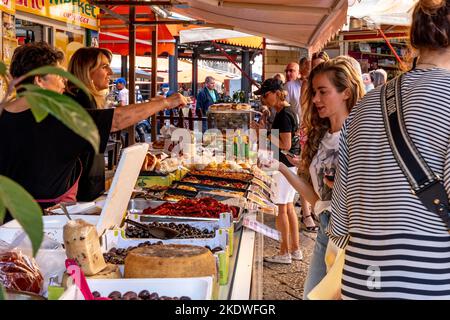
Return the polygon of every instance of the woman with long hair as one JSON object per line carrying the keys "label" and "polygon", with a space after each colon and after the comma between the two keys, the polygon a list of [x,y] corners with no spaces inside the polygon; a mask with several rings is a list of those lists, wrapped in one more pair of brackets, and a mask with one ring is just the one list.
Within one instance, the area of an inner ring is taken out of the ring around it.
{"label": "woman with long hair", "polygon": [[[339,151],[339,164],[332,201],[332,214],[328,229],[330,240],[345,251],[341,294],[343,299],[450,299],[450,238],[448,226],[437,210],[427,209],[411,185],[392,150],[383,115],[392,114],[392,104],[382,106],[381,101],[386,98],[385,89],[390,89],[391,83],[371,91],[353,110],[342,130]],[[434,181],[434,185],[440,184],[445,191],[442,198],[429,197],[435,202],[445,203],[450,193],[450,127],[447,120],[450,116],[450,0],[419,0],[414,8],[410,33],[410,43],[419,53],[416,67],[395,80],[400,99],[395,102],[399,110],[393,118],[398,118],[403,132],[407,132],[410,139],[407,146],[414,146],[415,152],[423,158],[422,165],[427,164],[435,175],[442,178]],[[449,209],[444,205],[444,212]]]}
{"label": "woman with long hair", "polygon": [[[85,47],[77,50],[70,59],[68,70],[84,83],[88,89],[92,98],[88,97],[84,92],[71,83],[68,83],[67,94],[71,96],[81,105],[87,109],[106,109],[106,91],[109,89],[110,77],[113,73],[110,66],[112,55],[111,51],[103,48]],[[77,199],[81,201],[91,201],[95,199],[103,193],[105,189],[105,167],[103,154],[96,154],[91,151],[89,151],[80,156],[82,167],[82,171],[77,195]],[[141,120],[149,117],[152,113],[144,117],[135,117],[139,114],[142,114],[149,105],[160,102],[162,107],[157,110],[163,110],[165,102],[178,102],[182,105],[186,103],[186,99],[177,93],[169,98],[165,99],[161,97],[146,103],[130,105],[125,108],[118,108],[114,109],[114,114],[121,114],[136,119],[130,124],[132,125]]]}
{"label": "woman with long hair", "polygon": [[[110,67],[110,63],[112,59],[112,52],[107,49],[91,47],[85,47],[77,50],[71,58],[68,67],[68,71],[75,75],[78,79],[82,81],[88,89],[93,99],[89,105],[94,109],[104,109],[106,103],[105,92],[109,87],[109,78],[113,73]],[[79,95],[81,94],[78,88],[73,84],[69,82],[68,85],[68,92],[74,95]]]}
{"label": "woman with long hair", "polygon": [[298,175],[289,170],[283,163],[271,163],[271,165],[279,165],[279,170],[287,179],[290,183],[311,205],[315,214],[319,217],[320,224],[311,262],[304,288],[304,298],[315,287],[326,274],[326,267],[324,259],[329,237],[324,233],[330,217],[333,180],[337,168],[338,148],[341,128],[352,109],[364,94],[364,86],[359,75],[348,59],[337,58],[318,64],[311,72],[306,93],[306,102],[303,117],[303,126],[307,136],[307,140],[302,150]]}

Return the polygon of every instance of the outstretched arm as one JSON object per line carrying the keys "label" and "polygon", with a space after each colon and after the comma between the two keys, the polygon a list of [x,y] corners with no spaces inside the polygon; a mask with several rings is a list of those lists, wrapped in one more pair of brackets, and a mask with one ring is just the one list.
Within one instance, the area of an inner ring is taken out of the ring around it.
{"label": "outstretched arm", "polygon": [[130,105],[124,107],[116,108],[114,111],[113,121],[111,129],[111,132],[119,131],[133,125],[138,122],[151,116],[156,113],[165,109],[170,109],[178,107],[184,107],[187,103],[185,97],[178,93],[172,95],[168,98],[156,98],[151,100],[150,102]]}

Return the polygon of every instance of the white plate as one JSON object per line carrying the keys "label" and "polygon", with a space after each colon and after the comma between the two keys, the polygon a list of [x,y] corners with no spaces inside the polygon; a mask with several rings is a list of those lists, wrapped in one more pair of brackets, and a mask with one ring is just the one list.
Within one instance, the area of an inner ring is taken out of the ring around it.
{"label": "white plate", "polygon": [[[87,281],[91,291],[98,291],[102,297],[107,297],[112,291],[119,291],[122,295],[128,291],[133,291],[137,294],[143,290],[148,290],[150,293],[155,292],[160,296],[176,297],[187,296],[194,300],[211,300],[213,279],[212,277],[199,277],[197,278],[165,278],[143,279],[88,279]],[[78,288],[73,285],[71,285],[60,298],[60,300],[85,300]]]}

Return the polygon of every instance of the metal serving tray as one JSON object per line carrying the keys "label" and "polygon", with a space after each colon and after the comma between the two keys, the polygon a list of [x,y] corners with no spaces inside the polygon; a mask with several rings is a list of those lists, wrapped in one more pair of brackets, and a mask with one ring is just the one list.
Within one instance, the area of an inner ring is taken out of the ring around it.
{"label": "metal serving tray", "polygon": [[[168,222],[176,220],[177,221],[218,221],[219,218],[193,217],[185,216],[174,216],[152,215],[143,215],[144,210],[149,207],[154,208],[166,202],[167,201],[156,201],[137,198],[130,200],[128,207],[128,214],[138,214],[142,215],[141,220],[148,222],[153,221]],[[244,208],[239,207],[238,213],[238,217],[232,220],[235,222],[239,221],[242,219]]]}
{"label": "metal serving tray", "polygon": [[202,180],[220,181],[224,181],[232,183],[239,183],[244,184],[244,188],[238,188],[223,186],[218,185],[216,186],[197,183],[187,181],[183,181],[184,178],[180,181],[177,183],[188,184],[194,186],[198,185],[211,188],[218,189],[225,189],[239,191],[243,191],[248,190],[250,183],[251,182],[247,182],[239,180],[227,179],[208,176],[200,175],[195,175],[188,173],[187,177],[191,176]]}

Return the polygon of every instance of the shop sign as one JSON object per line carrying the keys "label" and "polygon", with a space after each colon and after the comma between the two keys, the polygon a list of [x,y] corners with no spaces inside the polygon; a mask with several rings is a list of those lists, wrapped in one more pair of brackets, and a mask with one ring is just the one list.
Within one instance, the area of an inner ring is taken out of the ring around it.
{"label": "shop sign", "polygon": [[17,10],[42,16],[68,23],[72,25],[77,25],[86,28],[98,30],[97,16],[99,13],[99,8],[92,5],[86,0],[0,0],[0,1],[15,1]]}
{"label": "shop sign", "polygon": [[94,6],[90,4],[84,0],[46,0],[50,2],[48,7],[49,13],[48,17],[54,19],[62,21],[67,22],[74,25],[78,25],[82,27],[97,30],[98,28],[97,20],[97,16],[99,13],[99,8]]}
{"label": "shop sign", "polygon": [[[38,15],[42,16],[46,16],[46,0],[16,0],[16,9],[21,11]],[[9,1],[13,1],[15,0],[11,0]]]}
{"label": "shop sign", "polygon": [[14,0],[0,0],[0,11],[6,12],[12,14],[16,13],[15,12],[15,4]]}

